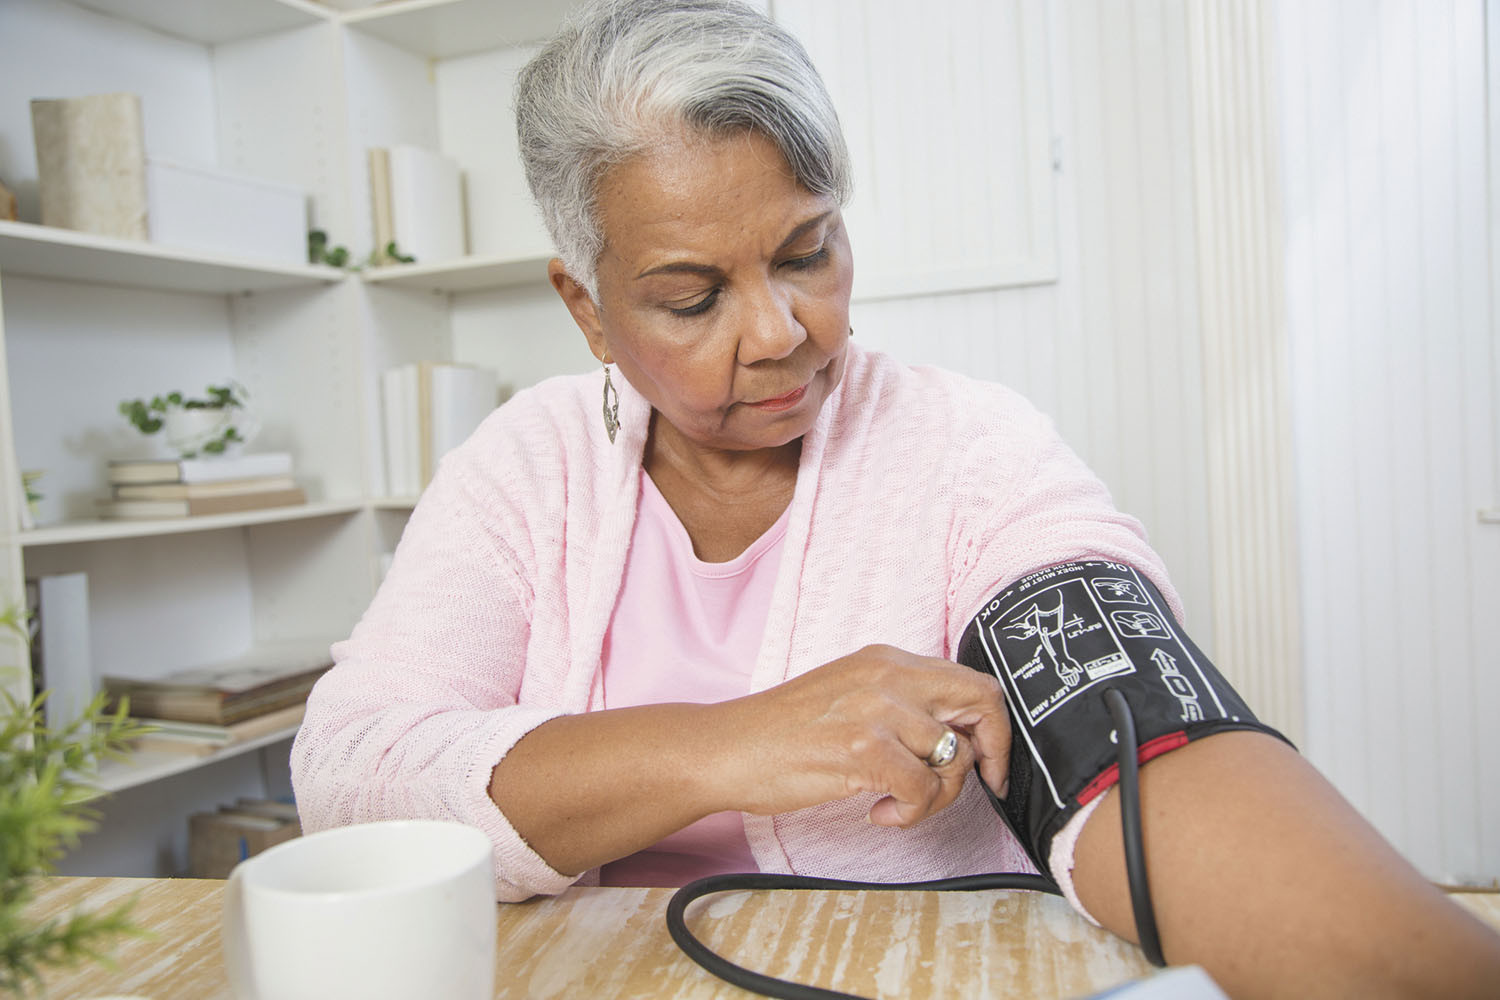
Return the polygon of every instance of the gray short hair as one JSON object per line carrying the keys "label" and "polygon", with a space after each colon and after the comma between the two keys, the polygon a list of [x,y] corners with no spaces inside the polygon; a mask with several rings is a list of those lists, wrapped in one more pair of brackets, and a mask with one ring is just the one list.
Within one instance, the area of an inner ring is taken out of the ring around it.
{"label": "gray short hair", "polygon": [[604,243],[597,212],[596,187],[606,169],[650,148],[665,130],[683,126],[713,137],[751,130],[775,142],[800,184],[808,190],[846,204],[853,187],[848,152],[831,99],[804,48],[789,32],[755,9],[733,0],[594,0],[572,16],[559,34],[521,70],[516,84],[516,114],[519,144],[528,182],[567,272],[598,301],[596,268]]}

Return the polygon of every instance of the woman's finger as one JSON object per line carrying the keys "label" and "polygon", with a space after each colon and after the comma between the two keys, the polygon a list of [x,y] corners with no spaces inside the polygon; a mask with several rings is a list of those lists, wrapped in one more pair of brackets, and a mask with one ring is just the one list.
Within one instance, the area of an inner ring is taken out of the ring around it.
{"label": "woman's finger", "polygon": [[906,745],[907,754],[894,747],[895,756],[888,759],[889,773],[895,776],[885,797],[875,803],[868,816],[872,824],[888,826],[910,826],[948,807],[960,794],[967,775],[974,762],[973,747],[961,733],[939,726],[936,737],[928,742],[935,746],[948,731],[954,734],[953,756],[945,762],[935,766],[926,759],[932,751],[922,752]]}
{"label": "woman's finger", "polygon": [[989,675],[943,661],[955,673],[949,675],[949,685],[936,690],[931,703],[932,716],[939,722],[962,728],[972,744],[974,757],[979,766],[981,776],[997,794],[1003,786],[1008,772],[1012,731],[1003,693],[997,680]]}

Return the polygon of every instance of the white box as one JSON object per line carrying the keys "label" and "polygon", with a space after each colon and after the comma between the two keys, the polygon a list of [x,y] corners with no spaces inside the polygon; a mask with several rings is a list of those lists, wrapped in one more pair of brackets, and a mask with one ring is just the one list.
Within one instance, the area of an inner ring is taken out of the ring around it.
{"label": "white box", "polygon": [[307,264],[307,194],[296,187],[231,173],[218,168],[147,157],[148,222],[151,240],[160,244],[229,256],[257,258],[290,265]]}

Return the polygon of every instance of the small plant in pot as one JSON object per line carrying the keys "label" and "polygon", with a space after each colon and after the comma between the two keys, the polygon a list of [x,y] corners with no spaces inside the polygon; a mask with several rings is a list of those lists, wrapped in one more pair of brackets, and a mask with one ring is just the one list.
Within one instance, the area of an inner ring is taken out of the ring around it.
{"label": "small plant in pot", "polygon": [[242,385],[232,381],[224,385],[209,385],[203,398],[190,398],[177,391],[147,399],[122,400],[118,411],[143,434],[150,435],[162,430],[168,446],[181,458],[209,457],[228,454],[249,442],[257,426],[248,408],[248,394]]}

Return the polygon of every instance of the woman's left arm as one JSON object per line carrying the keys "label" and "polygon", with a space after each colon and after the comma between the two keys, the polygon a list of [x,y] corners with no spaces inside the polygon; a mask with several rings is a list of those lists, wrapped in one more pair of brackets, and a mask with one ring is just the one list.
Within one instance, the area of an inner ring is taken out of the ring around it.
{"label": "woman's left arm", "polygon": [[[1208,736],[1143,764],[1140,774],[1143,834],[1152,901],[1164,954],[1171,964],[1200,964],[1233,997],[1500,997],[1500,936],[1446,897],[1404,860],[1303,757],[1281,742],[1262,733],[1238,731]],[[1134,942],[1136,934],[1125,870],[1117,789],[1112,789],[1085,823],[1074,854],[1073,880],[1081,902],[1107,929]]]}

